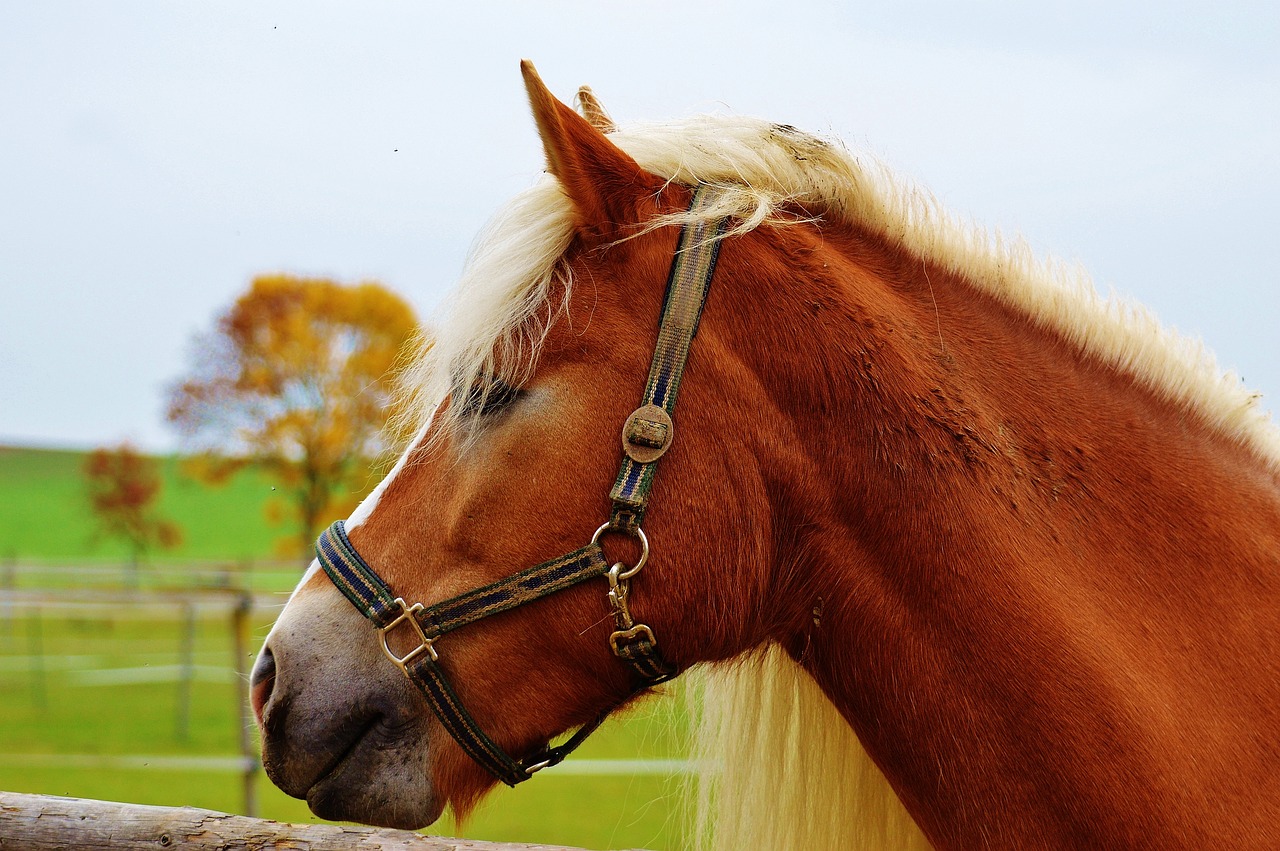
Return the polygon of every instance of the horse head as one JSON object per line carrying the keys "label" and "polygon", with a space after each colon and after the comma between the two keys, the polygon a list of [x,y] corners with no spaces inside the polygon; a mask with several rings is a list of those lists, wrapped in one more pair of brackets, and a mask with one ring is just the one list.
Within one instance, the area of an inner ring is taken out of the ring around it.
{"label": "horse head", "polygon": [[[429,605],[456,598],[595,542],[596,576],[441,637],[429,647],[452,690],[479,735],[513,758],[536,757],[552,738],[623,706],[650,682],[620,660],[617,634],[629,628],[660,647],[661,678],[700,660],[732,656],[747,646],[746,628],[724,619],[725,609],[765,600],[769,580],[724,566],[765,565],[766,525],[757,470],[725,458],[746,435],[717,420],[760,403],[734,374],[737,364],[715,355],[725,342],[714,329],[700,336],[688,369],[689,398],[674,419],[640,426],[664,431],[663,491],[641,528],[611,518],[610,487],[623,460],[618,436],[641,400],[657,342],[666,281],[693,192],[646,171],[591,123],[555,99],[526,64],[527,86],[554,185],[537,186],[473,259],[454,328],[445,329],[418,377],[422,425],[411,447],[333,539],[348,559],[366,564],[400,599]],[[430,824],[447,802],[464,811],[495,779],[444,728],[422,693],[388,657],[413,651],[414,626],[402,618],[384,637],[314,564],[270,632],[253,676],[254,705],[263,733],[264,764],[273,781],[324,817],[407,827]],[[754,624],[750,641],[766,640],[781,624]],[[702,222],[724,220],[723,211],[700,212]],[[465,303],[468,285],[477,290],[478,305]],[[733,535],[718,514],[733,513]],[[508,283],[494,293],[494,274]]]}

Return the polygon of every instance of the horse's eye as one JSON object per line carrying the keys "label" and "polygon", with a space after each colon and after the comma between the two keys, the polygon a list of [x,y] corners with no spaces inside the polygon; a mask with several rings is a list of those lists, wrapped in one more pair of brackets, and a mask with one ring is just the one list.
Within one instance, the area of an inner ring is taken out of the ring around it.
{"label": "horse's eye", "polygon": [[473,383],[462,401],[462,411],[464,415],[485,416],[499,412],[516,399],[520,392],[519,388],[512,387],[496,377],[484,376]]}

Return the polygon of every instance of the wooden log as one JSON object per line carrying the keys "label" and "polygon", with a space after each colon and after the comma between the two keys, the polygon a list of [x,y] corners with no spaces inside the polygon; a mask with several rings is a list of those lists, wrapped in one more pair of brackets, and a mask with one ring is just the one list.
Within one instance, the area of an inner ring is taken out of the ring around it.
{"label": "wooden log", "polygon": [[289,849],[293,851],[487,851],[579,851],[562,846],[501,843],[429,836],[406,831],[323,824],[288,824],[188,807],[176,808],[7,792],[0,792],[0,848],[4,851],[50,851],[54,849],[147,849],[218,849],[224,851],[256,851],[260,849]]}

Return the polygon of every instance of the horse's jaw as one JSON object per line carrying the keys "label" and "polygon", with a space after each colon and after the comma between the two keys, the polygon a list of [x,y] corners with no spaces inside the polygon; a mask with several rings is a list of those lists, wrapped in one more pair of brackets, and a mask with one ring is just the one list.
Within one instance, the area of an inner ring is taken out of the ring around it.
{"label": "horse's jaw", "polygon": [[263,766],[269,778],[287,795],[306,800],[313,813],[321,818],[405,829],[421,828],[437,820],[445,805],[432,780],[429,740],[430,718],[424,703],[397,669],[382,655],[373,629],[323,576],[299,588],[272,630],[254,669],[254,710],[261,730]]}

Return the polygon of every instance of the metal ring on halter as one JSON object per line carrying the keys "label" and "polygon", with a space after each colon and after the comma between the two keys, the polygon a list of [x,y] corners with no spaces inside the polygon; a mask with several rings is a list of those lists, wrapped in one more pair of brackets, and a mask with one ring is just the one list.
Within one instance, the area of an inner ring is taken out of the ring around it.
{"label": "metal ring on halter", "polygon": [[591,544],[597,544],[599,539],[606,531],[610,531],[638,538],[641,545],[641,554],[636,564],[625,571],[620,572],[616,578],[624,580],[629,579],[638,573],[646,564],[649,554],[649,543],[647,537],[641,528],[637,527],[633,533],[618,528],[607,522],[597,529],[591,540]]}

